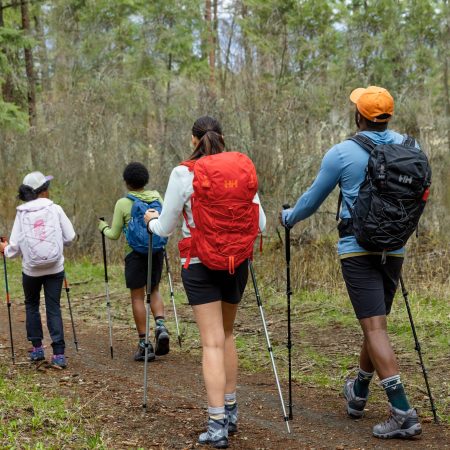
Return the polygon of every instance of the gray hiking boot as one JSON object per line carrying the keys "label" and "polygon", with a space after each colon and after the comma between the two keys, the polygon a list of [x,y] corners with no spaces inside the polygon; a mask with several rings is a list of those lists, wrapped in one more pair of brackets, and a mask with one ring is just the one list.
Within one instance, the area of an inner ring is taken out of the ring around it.
{"label": "gray hiking boot", "polygon": [[350,417],[355,418],[359,418],[363,417],[364,413],[364,409],[368,399],[368,394],[365,398],[356,396],[354,392],[354,386],[356,378],[351,379],[347,379],[345,382],[343,392],[344,396],[347,401],[347,412]]}
{"label": "gray hiking boot", "polygon": [[378,438],[388,439],[395,438],[409,438],[413,436],[421,434],[422,430],[416,410],[411,408],[407,411],[403,411],[396,408],[389,404],[390,408],[390,416],[386,421],[376,425],[373,428],[373,435]]}
{"label": "gray hiking boot", "polygon": [[236,402],[234,405],[225,405],[225,412],[227,416],[228,422],[228,432],[229,434],[236,433],[237,431],[238,410],[238,406]]}
{"label": "gray hiking boot", "polygon": [[209,418],[208,423],[207,431],[199,436],[198,442],[203,445],[208,444],[215,448],[228,448],[228,421],[226,417],[222,420],[216,420]]}
{"label": "gray hiking boot", "polygon": [[163,325],[157,325],[155,332],[155,354],[158,356],[162,356],[168,354],[170,350],[169,338],[169,334],[167,328]]}
{"label": "gray hiking boot", "polygon": [[[145,343],[140,341],[138,344],[138,347],[136,352],[134,356],[134,360],[137,361],[144,361],[145,359]],[[155,360],[155,353],[152,344],[149,342],[148,352],[147,359],[148,362],[151,362]]]}

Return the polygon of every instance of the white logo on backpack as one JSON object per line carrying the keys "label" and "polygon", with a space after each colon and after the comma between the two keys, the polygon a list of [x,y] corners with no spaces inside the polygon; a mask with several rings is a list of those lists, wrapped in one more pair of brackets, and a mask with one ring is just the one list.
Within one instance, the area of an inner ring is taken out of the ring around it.
{"label": "white logo on backpack", "polygon": [[401,174],[399,176],[399,182],[401,183],[408,184],[412,184],[413,178],[412,180],[412,176],[409,176]]}
{"label": "white logo on backpack", "polygon": [[63,242],[62,231],[58,215],[52,204],[41,209],[32,211],[25,211],[22,218],[23,236],[24,240],[22,244],[26,247],[29,258],[28,264],[32,267],[38,267],[43,268],[51,266],[58,262],[63,253]]}

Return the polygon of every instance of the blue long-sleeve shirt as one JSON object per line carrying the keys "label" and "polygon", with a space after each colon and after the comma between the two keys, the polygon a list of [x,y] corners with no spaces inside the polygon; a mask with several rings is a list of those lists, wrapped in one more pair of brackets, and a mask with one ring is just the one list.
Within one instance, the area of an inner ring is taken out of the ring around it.
{"label": "blue long-sleeve shirt", "polygon": [[[346,140],[334,146],[325,154],[319,172],[310,188],[298,199],[294,208],[282,211],[282,219],[290,228],[298,222],[307,218],[313,214],[339,183],[343,197],[340,215],[341,219],[351,217],[347,205],[353,205],[357,197],[360,186],[364,180],[368,162],[369,154],[354,141]],[[350,254],[365,254],[370,253],[359,245],[353,235],[338,239],[338,254],[342,257],[350,256]],[[404,136],[394,131],[388,130],[381,132],[361,131],[376,144],[387,144],[392,143],[399,144],[403,142]],[[403,254],[405,249],[399,249],[388,254]]]}

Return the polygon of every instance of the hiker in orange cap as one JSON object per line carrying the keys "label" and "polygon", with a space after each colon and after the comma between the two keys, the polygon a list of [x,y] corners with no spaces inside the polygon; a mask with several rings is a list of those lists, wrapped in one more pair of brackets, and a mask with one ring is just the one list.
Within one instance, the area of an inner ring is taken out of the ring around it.
{"label": "hiker in orange cap", "polygon": [[[374,86],[352,90],[349,98],[355,105],[355,121],[358,131],[354,136],[332,147],[324,156],[319,173],[311,186],[298,200],[294,208],[280,212],[280,221],[285,227],[290,228],[313,214],[338,184],[340,188],[340,207],[337,215],[339,235],[338,250],[343,276],[352,305],[364,335],[359,360],[359,370],[357,376],[345,382],[344,391],[348,415],[357,419],[363,416],[369,393],[369,385],[376,370],[388,397],[391,413],[388,419],[372,428],[374,436],[381,438],[407,438],[422,433],[417,411],[410,406],[400,377],[398,364],[387,331],[387,316],[390,312],[396,290],[398,285],[404,258],[404,245],[416,226],[426,200],[424,192],[430,183],[431,174],[426,157],[420,150],[414,139],[387,129],[394,112],[394,99],[385,88]],[[395,198],[395,192],[403,193],[404,198],[414,199],[406,206]],[[374,199],[375,189],[379,189],[380,195]],[[389,219],[389,214],[397,214],[397,219]],[[416,186],[418,191],[408,196]],[[376,207],[373,214],[366,213]],[[365,214],[360,213],[365,207]]]}

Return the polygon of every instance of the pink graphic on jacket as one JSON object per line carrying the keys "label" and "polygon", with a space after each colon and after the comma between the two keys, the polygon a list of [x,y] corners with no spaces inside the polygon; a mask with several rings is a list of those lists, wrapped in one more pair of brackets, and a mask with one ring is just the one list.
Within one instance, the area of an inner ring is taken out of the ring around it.
{"label": "pink graphic on jacket", "polygon": [[38,219],[33,225],[33,230],[35,237],[42,241],[46,239],[45,227],[45,223],[43,219]]}

